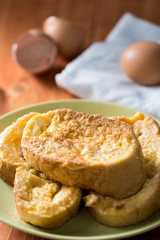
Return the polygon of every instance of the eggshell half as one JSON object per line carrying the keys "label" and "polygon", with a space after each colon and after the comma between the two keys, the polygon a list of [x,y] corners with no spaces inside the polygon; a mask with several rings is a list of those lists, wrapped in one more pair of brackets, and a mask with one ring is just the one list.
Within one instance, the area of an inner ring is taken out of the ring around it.
{"label": "eggshell half", "polygon": [[28,71],[32,73],[42,73],[48,70],[52,67],[57,56],[57,52],[58,50],[56,45],[54,41],[48,36],[38,29],[30,29],[21,34],[16,40],[12,46],[12,55],[14,60],[23,68]]}

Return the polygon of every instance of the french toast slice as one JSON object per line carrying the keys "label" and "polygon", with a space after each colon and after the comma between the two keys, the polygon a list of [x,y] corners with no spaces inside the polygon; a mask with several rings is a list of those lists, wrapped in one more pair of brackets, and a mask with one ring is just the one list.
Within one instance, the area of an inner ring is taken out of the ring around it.
{"label": "french toast slice", "polygon": [[9,184],[13,186],[15,174],[16,172],[16,168],[20,166],[25,165],[27,164],[23,157],[23,155],[21,147],[21,139],[23,132],[23,130],[28,120],[30,119],[38,113],[33,112],[28,114],[27,114],[17,119],[16,121],[6,128],[4,130],[0,135],[0,177]]}
{"label": "french toast slice", "polygon": [[0,135],[0,177],[4,180],[11,185],[14,185],[15,197],[16,205],[18,213],[22,220],[26,221],[37,226],[48,228],[52,227],[55,228],[61,225],[70,218],[76,214],[80,203],[82,194],[81,190],[73,187],[64,186],[56,182],[49,179],[42,173],[40,173],[29,167],[28,163],[24,160],[21,147],[21,141],[23,130],[25,126],[27,121],[38,113],[29,113],[19,118],[12,124],[5,129]]}
{"label": "french toast slice", "polygon": [[84,199],[86,205],[89,209],[92,215],[100,222],[106,225],[113,226],[127,226],[131,225],[136,224],[146,219],[150,216],[160,208],[160,127],[156,121],[151,117],[142,113],[138,113],[131,118],[123,117],[119,117],[118,119],[126,122],[132,125],[135,133],[142,147],[142,151],[144,156],[145,163],[146,179],[144,184],[142,188],[135,194],[127,198],[122,199],[118,199],[107,196],[103,196],[94,192],[90,192]]}
{"label": "french toast slice", "polygon": [[22,220],[33,225],[45,228],[57,228],[63,224],[73,216],[76,215],[78,209],[82,198],[82,191],[78,188],[71,187],[62,185],[61,184],[51,180],[46,177],[45,174],[39,172],[33,169],[24,167],[19,167],[16,171],[14,187],[16,206],[18,213]]}
{"label": "french toast slice", "polygon": [[80,112],[76,112],[70,109],[58,109],[46,113],[37,115],[30,120],[26,125],[22,138],[22,148],[25,159],[27,160],[30,166],[44,173],[52,179],[53,179],[67,185],[79,187],[83,189],[91,189],[102,194],[106,194],[118,198],[126,197],[136,193],[141,187],[144,182],[144,171],[142,150],[138,140],[134,134],[132,126],[125,122],[107,118],[101,115],[91,115]]}

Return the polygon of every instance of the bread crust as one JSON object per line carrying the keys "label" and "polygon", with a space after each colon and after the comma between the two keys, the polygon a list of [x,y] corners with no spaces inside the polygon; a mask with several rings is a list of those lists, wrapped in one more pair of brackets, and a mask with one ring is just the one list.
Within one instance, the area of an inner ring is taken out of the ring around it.
{"label": "bread crust", "polygon": [[134,131],[141,144],[144,157],[145,161],[146,179],[144,184],[141,190],[134,195],[124,199],[117,199],[106,196],[103,196],[94,192],[92,192],[84,198],[84,200],[92,215],[100,222],[106,225],[113,226],[127,226],[131,225],[136,224],[146,219],[150,216],[160,208],[160,155],[159,151],[160,147],[160,127],[154,119],[149,116],[145,115],[141,113],[137,113],[134,117],[130,118],[124,117],[119,117],[119,120],[127,122],[133,125]]}
{"label": "bread crust", "polygon": [[143,157],[140,145],[133,131],[132,126],[127,123],[120,121],[107,118],[101,115],[91,115],[74,111],[69,109],[58,109],[44,114],[40,114],[31,119],[26,125],[22,139],[22,147],[24,156],[28,163],[37,170],[43,172],[48,176],[53,179],[67,185],[74,186],[86,189],[92,189],[102,194],[106,194],[118,198],[129,196],[137,192],[141,187],[144,181]]}
{"label": "bread crust", "polygon": [[36,226],[47,228],[57,228],[63,224],[73,216],[76,215],[78,209],[82,198],[82,193],[80,189],[62,185],[58,183],[47,178],[44,174],[40,173],[33,169],[21,167],[17,169],[15,179],[14,187],[16,207],[19,215],[21,219]]}

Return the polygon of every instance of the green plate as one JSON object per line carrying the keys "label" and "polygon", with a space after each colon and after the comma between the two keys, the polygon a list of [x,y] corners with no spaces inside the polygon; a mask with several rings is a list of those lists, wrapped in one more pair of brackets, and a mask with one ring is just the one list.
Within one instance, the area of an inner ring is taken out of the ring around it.
{"label": "green plate", "polygon": [[[53,239],[57,239],[82,240],[86,240],[93,239],[91,240],[110,239],[118,239],[133,236],[153,229],[160,226],[160,210],[148,219],[139,224],[133,226],[127,227],[110,227],[103,225],[99,223],[92,217],[84,206],[81,207],[77,215],[67,222],[61,227],[55,230],[47,230],[36,227],[33,226],[24,222],[18,217],[15,206],[13,188],[1,180],[0,181],[0,220],[9,225],[22,231],[35,235],[42,237]],[[43,103],[38,104],[26,107],[22,109],[9,113],[5,115],[0,118],[0,132],[19,117],[23,115],[32,111],[43,112],[59,108],[70,108],[79,111],[95,114],[102,114],[106,116],[113,116],[122,115],[131,116],[135,114],[136,110],[121,106],[109,103],[97,102],[85,100],[67,100],[63,101],[58,101]]]}

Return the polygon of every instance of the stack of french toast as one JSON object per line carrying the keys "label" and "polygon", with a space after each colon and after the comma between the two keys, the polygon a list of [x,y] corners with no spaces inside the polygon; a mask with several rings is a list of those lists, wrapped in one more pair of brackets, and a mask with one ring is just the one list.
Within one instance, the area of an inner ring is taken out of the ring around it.
{"label": "stack of french toast", "polygon": [[17,211],[21,219],[28,223],[45,228],[57,228],[63,224],[72,217],[78,213],[82,199],[86,207],[96,220],[106,225],[115,227],[132,225],[141,222],[149,217],[160,208],[160,127],[156,121],[151,117],[145,114],[138,112],[134,117],[106,117],[102,115],[88,114],[68,109],[58,109],[45,113],[40,113],[32,112],[21,117],[5,129],[0,135],[0,177],[9,184],[14,186],[15,199]]}

